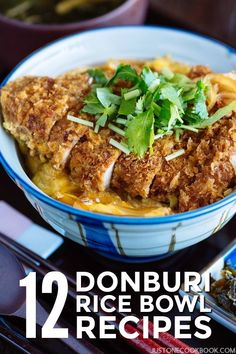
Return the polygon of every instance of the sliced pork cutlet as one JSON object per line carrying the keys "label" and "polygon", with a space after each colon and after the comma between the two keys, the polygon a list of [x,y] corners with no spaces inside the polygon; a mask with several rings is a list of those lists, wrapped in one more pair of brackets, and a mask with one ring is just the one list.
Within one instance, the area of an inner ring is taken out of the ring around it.
{"label": "sliced pork cutlet", "polygon": [[89,128],[83,125],[70,121],[66,118],[63,118],[57,122],[52,129],[48,143],[49,152],[48,156],[51,160],[53,167],[57,169],[63,169],[67,162],[71,152],[74,147],[85,134],[88,134],[88,130]]}
{"label": "sliced pork cutlet", "polygon": [[[32,77],[24,77],[13,81],[9,82],[6,86],[1,89],[0,101],[4,120],[4,127],[11,132],[14,137],[23,141],[26,141],[31,133],[23,125],[23,121],[26,115],[32,108],[34,100],[30,98],[34,95],[36,86],[39,87],[38,78]],[[40,80],[40,85],[42,86],[46,85],[47,81],[46,79]]]}
{"label": "sliced pork cutlet", "polygon": [[125,192],[132,197],[137,197],[148,198],[149,194],[150,188],[155,177],[159,172],[161,168],[163,161],[163,156],[171,151],[174,144],[174,140],[169,137],[164,138],[166,139],[160,140],[155,142],[152,153],[148,153],[142,158],[137,157],[135,154],[126,155],[122,154],[119,158],[115,166],[112,178],[111,185],[120,195]]}
{"label": "sliced pork cutlet", "polygon": [[196,162],[198,163],[198,174],[197,172],[194,179],[190,184],[186,184],[180,191],[179,200],[179,211],[185,211],[195,209],[215,202],[223,198],[231,188],[235,187],[236,179],[235,159],[236,157],[236,117],[223,119],[207,130],[204,137],[196,150],[195,155]]}
{"label": "sliced pork cutlet", "polygon": [[5,122],[5,126],[13,134],[15,138],[26,143],[32,154],[39,152],[43,154],[46,148],[45,143],[47,142],[50,131],[55,122],[60,119],[64,115],[67,108],[65,90],[57,85],[54,79],[46,77],[34,77],[30,78],[26,77],[17,80],[10,83],[2,89],[1,102]]}
{"label": "sliced pork cutlet", "polygon": [[176,200],[176,210],[182,212],[198,208],[214,202],[224,197],[226,192],[236,183],[234,163],[236,146],[236,122],[235,117],[222,119],[207,129],[205,129],[200,133],[185,133],[178,144],[174,145],[174,150],[183,149],[186,151],[183,155],[169,161],[163,160],[162,166],[155,178],[150,193],[150,197],[156,199],[161,202],[167,202],[172,199]]}
{"label": "sliced pork cutlet", "polygon": [[97,134],[90,129],[87,134],[83,136],[71,152],[71,156],[69,164],[70,175],[73,181],[79,186],[82,191],[103,191],[109,188],[112,174],[114,166],[120,154],[120,151],[109,144],[109,141],[113,134],[109,129],[103,129]]}
{"label": "sliced pork cutlet", "polygon": [[19,79],[15,81],[11,82],[2,89],[1,98],[1,102],[6,129],[10,130],[14,137],[18,140],[25,142],[30,151],[31,155],[40,154],[42,157],[49,153],[48,148],[48,142],[51,131],[55,123],[66,116],[69,111],[74,109],[87,93],[89,89],[88,80],[88,75],[85,73],[80,76],[80,80],[74,80],[70,83],[65,79],[54,79],[46,77],[28,77]]}
{"label": "sliced pork cutlet", "polygon": [[79,112],[83,105],[83,100],[87,94],[88,94],[91,89],[90,77],[86,70],[75,70],[64,74],[60,76],[56,79],[57,84],[64,88],[68,93],[67,102],[68,106],[71,111]]}
{"label": "sliced pork cutlet", "polygon": [[[79,141],[88,131],[88,127],[71,121],[66,116],[55,123],[51,131],[48,143],[49,153],[48,157],[51,158],[51,162],[54,168],[58,169],[62,169],[64,168],[72,150]],[[89,77],[84,71],[80,70],[81,71],[75,71],[63,75],[58,78],[58,83],[64,87],[70,94],[68,98],[68,105],[70,109],[67,114],[87,120],[94,121],[95,117],[80,112],[83,106],[83,100],[90,90],[90,86],[88,83]]]}

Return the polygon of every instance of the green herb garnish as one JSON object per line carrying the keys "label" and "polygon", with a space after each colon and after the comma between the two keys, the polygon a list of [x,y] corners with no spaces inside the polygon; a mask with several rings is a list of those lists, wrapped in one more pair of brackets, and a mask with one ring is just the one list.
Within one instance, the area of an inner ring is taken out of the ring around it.
{"label": "green herb garnish", "polygon": [[201,80],[196,82],[184,75],[172,72],[168,69],[163,69],[161,73],[153,72],[149,67],[144,67],[140,74],[130,65],[120,64],[113,77],[108,80],[103,70],[99,69],[90,69],[88,72],[93,79],[94,83],[91,91],[84,100],[84,105],[82,112],[88,113],[94,115],[96,119],[94,131],[98,132],[100,128],[106,126],[121,136],[121,142],[115,142],[116,146],[121,146],[123,152],[133,152],[142,158],[148,150],[152,153],[152,147],[155,139],[159,139],[167,135],[175,135],[177,142],[184,130],[188,130],[197,134],[200,129],[206,128],[234,110],[236,110],[236,101],[232,101],[229,105],[219,109],[209,117],[206,103],[207,99],[208,84]]}

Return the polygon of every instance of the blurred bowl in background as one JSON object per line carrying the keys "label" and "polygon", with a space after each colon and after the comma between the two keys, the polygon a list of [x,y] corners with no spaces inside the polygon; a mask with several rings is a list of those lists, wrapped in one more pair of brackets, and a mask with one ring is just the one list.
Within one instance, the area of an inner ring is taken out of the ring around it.
{"label": "blurred bowl in background", "polygon": [[18,62],[31,52],[49,42],[65,35],[90,29],[109,26],[120,25],[129,25],[142,24],[145,19],[149,0],[126,0],[123,4],[111,11],[101,16],[87,20],[65,24],[29,24],[19,20],[11,19],[5,16],[0,15],[0,43],[1,47],[0,62],[0,70],[5,71],[10,69],[15,66]]}

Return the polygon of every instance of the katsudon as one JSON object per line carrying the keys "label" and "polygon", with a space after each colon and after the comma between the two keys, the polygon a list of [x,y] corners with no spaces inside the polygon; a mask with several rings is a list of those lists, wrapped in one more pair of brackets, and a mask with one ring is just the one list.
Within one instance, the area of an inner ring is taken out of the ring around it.
{"label": "katsudon", "polygon": [[51,197],[75,207],[96,212],[119,215],[148,216],[159,216],[188,211],[214,203],[232,192],[236,184],[236,78],[234,73],[220,74],[212,72],[210,68],[201,65],[193,66],[176,62],[168,57],[163,57],[149,62],[133,61],[111,61],[99,67],[77,69],[55,78],[30,76],[11,81],[1,89],[0,103],[5,128],[17,141],[29,176],[38,187]]}

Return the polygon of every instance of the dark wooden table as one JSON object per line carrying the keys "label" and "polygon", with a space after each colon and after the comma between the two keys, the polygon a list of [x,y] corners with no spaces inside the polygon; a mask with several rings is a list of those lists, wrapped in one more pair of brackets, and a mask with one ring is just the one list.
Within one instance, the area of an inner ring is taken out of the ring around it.
{"label": "dark wooden table", "polygon": [[[50,258],[61,270],[74,275],[76,271],[85,270],[91,271],[95,274],[108,270],[118,273],[124,269],[131,274],[135,271],[141,271],[150,270],[162,272],[163,270],[167,270],[172,274],[176,271],[187,271],[194,270],[198,271],[204,266],[232,240],[235,238],[236,220],[235,217],[225,228],[210,238],[188,249],[178,253],[171,258],[160,262],[138,265],[132,265],[109,261],[99,256],[88,250],[84,249],[66,239],[64,245]],[[49,227],[27,201],[22,193],[13,183],[0,166],[0,199],[5,200],[15,208],[29,217],[35,222],[45,227]],[[210,348],[234,348],[235,344],[235,336],[228,330],[212,320],[211,322],[212,334],[208,340],[193,339],[186,341],[194,347]],[[153,11],[149,12],[147,23],[154,23],[187,28],[196,29],[193,25],[189,26],[183,18],[176,16],[171,20],[171,13],[166,14],[163,7],[164,2],[160,1],[162,9],[157,16]],[[67,353],[56,341],[50,340],[39,340],[34,343],[39,347],[41,346],[44,353]],[[116,345],[116,341],[104,341],[99,340],[97,344],[107,353],[117,353],[132,354],[124,351]],[[0,353],[16,353],[17,351],[7,344],[0,340]],[[20,333],[24,333],[24,323],[14,320],[10,321],[7,319],[9,325],[14,327]],[[75,314],[71,310],[71,305],[67,303],[67,308],[63,316],[73,322]],[[132,293],[132,304],[134,312],[138,313],[138,305],[137,296]],[[173,310],[169,315],[172,320],[178,314],[177,310]],[[52,300],[48,298],[40,299],[50,306]],[[216,29],[212,28],[211,36],[219,32],[215,23]],[[192,319],[199,314],[196,310],[192,315]],[[206,32],[204,27],[202,24],[203,32]],[[230,44],[236,44],[233,40]],[[151,315],[158,315],[154,313]],[[202,29],[198,27],[198,30]]]}

